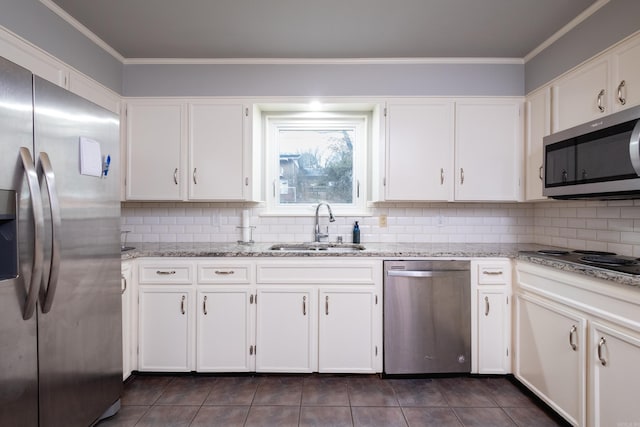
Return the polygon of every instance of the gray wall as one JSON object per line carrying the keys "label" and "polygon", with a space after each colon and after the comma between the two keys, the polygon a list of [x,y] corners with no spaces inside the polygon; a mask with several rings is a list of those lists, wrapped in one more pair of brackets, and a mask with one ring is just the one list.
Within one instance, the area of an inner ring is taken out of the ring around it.
{"label": "gray wall", "polygon": [[451,95],[473,95],[518,96],[524,94],[524,66],[520,64],[399,64],[267,65],[191,64],[187,65],[171,64],[138,65],[130,64],[124,67],[124,96],[131,96],[368,96]]}
{"label": "gray wall", "polygon": [[37,0],[2,0],[0,7],[0,24],[9,30],[39,47],[71,66],[118,93],[122,94],[122,63],[116,59],[98,46]]}
{"label": "gray wall", "polygon": [[626,37],[640,30],[640,0],[612,0],[583,22],[546,49],[525,64],[525,91],[528,93],[545,84],[549,81],[593,56]]}

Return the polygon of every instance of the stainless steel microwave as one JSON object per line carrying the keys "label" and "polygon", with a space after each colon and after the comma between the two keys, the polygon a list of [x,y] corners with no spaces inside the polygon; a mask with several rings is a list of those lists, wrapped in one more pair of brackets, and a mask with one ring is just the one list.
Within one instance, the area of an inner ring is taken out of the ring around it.
{"label": "stainless steel microwave", "polygon": [[543,195],[557,199],[629,199],[640,198],[640,106],[638,106],[544,137],[544,184]]}

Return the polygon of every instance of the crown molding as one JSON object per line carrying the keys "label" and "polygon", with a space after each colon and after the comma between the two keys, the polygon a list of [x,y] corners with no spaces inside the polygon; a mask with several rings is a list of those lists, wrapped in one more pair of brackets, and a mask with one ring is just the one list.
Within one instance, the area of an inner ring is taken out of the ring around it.
{"label": "crown molding", "polygon": [[85,36],[116,59],[122,63],[125,61],[125,57],[123,56],[103,40],[77,20],[70,15],[51,0],[38,0],[44,5]]}
{"label": "crown molding", "polygon": [[529,61],[558,40],[580,24],[608,3],[611,1],[609,0],[599,0],[588,8],[555,33],[541,44],[526,55],[523,59],[525,63]]}
{"label": "crown molding", "polygon": [[471,58],[444,57],[440,58],[129,58],[122,61],[128,65],[142,65],[146,64],[161,65],[365,65],[378,64],[387,65],[412,64],[524,64],[523,58]]}

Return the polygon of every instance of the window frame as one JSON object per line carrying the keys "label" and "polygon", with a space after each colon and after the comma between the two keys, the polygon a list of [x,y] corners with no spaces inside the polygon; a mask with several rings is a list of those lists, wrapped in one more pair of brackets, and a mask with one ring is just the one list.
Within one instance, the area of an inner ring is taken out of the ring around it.
{"label": "window frame", "polygon": [[371,111],[301,112],[292,111],[282,112],[263,112],[264,126],[264,155],[265,181],[264,190],[266,206],[265,215],[290,216],[305,216],[314,215],[317,202],[311,203],[280,204],[279,199],[280,157],[279,146],[277,136],[280,129],[308,129],[321,127],[334,128],[353,128],[355,134],[353,144],[353,168],[352,172],[353,186],[353,203],[333,203],[329,201],[335,216],[360,215],[367,214],[366,204],[367,186],[367,178],[369,170],[368,159],[371,119]]}

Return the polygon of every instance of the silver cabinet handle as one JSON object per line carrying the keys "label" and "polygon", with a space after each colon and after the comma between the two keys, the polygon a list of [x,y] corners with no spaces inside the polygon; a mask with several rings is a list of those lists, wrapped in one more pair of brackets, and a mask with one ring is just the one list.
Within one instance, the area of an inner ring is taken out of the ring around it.
{"label": "silver cabinet handle", "polygon": [[123,281],[124,286],[121,292],[121,294],[124,294],[127,288],[127,280],[125,276],[123,275],[121,275],[122,283]]}
{"label": "silver cabinet handle", "polygon": [[176,168],[175,167],[173,176],[174,184],[177,185],[178,185],[178,168]]}
{"label": "silver cabinet handle", "polygon": [[442,167],[440,170],[440,182],[442,186],[444,183],[444,170]]}
{"label": "silver cabinet handle", "polygon": [[175,275],[176,273],[176,271],[174,270],[169,271],[165,271],[157,270],[156,273],[158,275]]}
{"label": "silver cabinet handle", "polygon": [[460,183],[461,185],[464,184],[464,172],[463,168],[460,168]]}
{"label": "silver cabinet handle", "polygon": [[328,315],[329,315],[329,296],[326,296],[325,299],[325,314]]}
{"label": "silver cabinet handle", "polygon": [[207,309],[207,296],[204,296],[203,301],[203,314],[206,315],[208,314]]}
{"label": "silver cabinet handle", "polygon": [[600,112],[604,112],[605,111],[605,107],[602,104],[602,100],[605,94],[605,90],[603,89],[598,93],[597,100],[597,106]]}
{"label": "silver cabinet handle", "polygon": [[181,298],[181,304],[180,306],[181,310],[181,314],[184,315],[186,313],[185,308],[185,303],[186,297],[184,294]]}
{"label": "silver cabinet handle", "polygon": [[577,327],[576,325],[572,325],[569,335],[569,343],[573,351],[577,351],[577,346],[574,342],[574,335],[575,335],[577,331]]}
{"label": "silver cabinet handle", "polygon": [[34,314],[42,277],[42,273],[44,254],[43,240],[44,232],[44,215],[40,188],[37,175],[30,152],[26,147],[21,147],[19,151],[21,159],[28,185],[33,213],[34,229],[34,251],[31,278],[27,293],[23,315],[24,320],[30,319]]}
{"label": "silver cabinet handle", "polygon": [[487,296],[486,295],[484,299],[485,301],[485,316],[488,316],[490,311],[490,305],[489,300]]}
{"label": "silver cabinet handle", "polygon": [[394,270],[387,271],[387,276],[398,277],[422,278],[427,277],[440,277],[449,275],[452,271],[460,271],[458,270],[420,270],[416,271]]}
{"label": "silver cabinet handle", "polygon": [[303,296],[303,302],[302,306],[303,312],[303,316],[306,316],[306,298],[307,300],[306,296]]}
{"label": "silver cabinet handle", "polygon": [[360,198],[360,182],[361,181],[357,180],[356,191],[356,198]]}
{"label": "silver cabinet handle", "polygon": [[197,168],[194,168],[192,176],[193,180],[193,183],[197,185]]}
{"label": "silver cabinet handle", "polygon": [[562,183],[567,182],[568,178],[568,172],[565,170],[563,170],[562,173]]}
{"label": "silver cabinet handle", "polygon": [[236,272],[232,270],[226,271],[216,270],[214,273],[217,275],[232,275]]}
{"label": "silver cabinet handle", "polygon": [[48,283],[46,288],[42,305],[42,312],[47,313],[51,310],[52,304],[55,297],[58,281],[60,266],[60,241],[61,219],[60,209],[55,182],[55,175],[49,158],[47,152],[41,152],[39,156],[44,179],[47,187],[52,226],[51,231],[52,235],[51,240],[51,262]]}
{"label": "silver cabinet handle", "polygon": [[539,168],[539,178],[542,182],[544,180],[543,175],[543,167],[542,164]]}
{"label": "silver cabinet handle", "polygon": [[483,271],[482,274],[485,275],[495,276],[502,275],[503,273],[503,271]]}
{"label": "silver cabinet handle", "polygon": [[617,98],[621,105],[625,105],[626,103],[626,98],[624,98],[622,93],[622,89],[625,88],[626,83],[625,80],[622,80],[618,86],[617,89]]}
{"label": "silver cabinet handle", "polygon": [[601,337],[598,344],[597,351],[597,356],[602,366],[606,366],[607,362],[602,355],[602,348],[606,345],[606,341],[604,337]]}
{"label": "silver cabinet handle", "polygon": [[249,184],[249,178],[247,177],[245,177],[245,186],[248,186]]}

